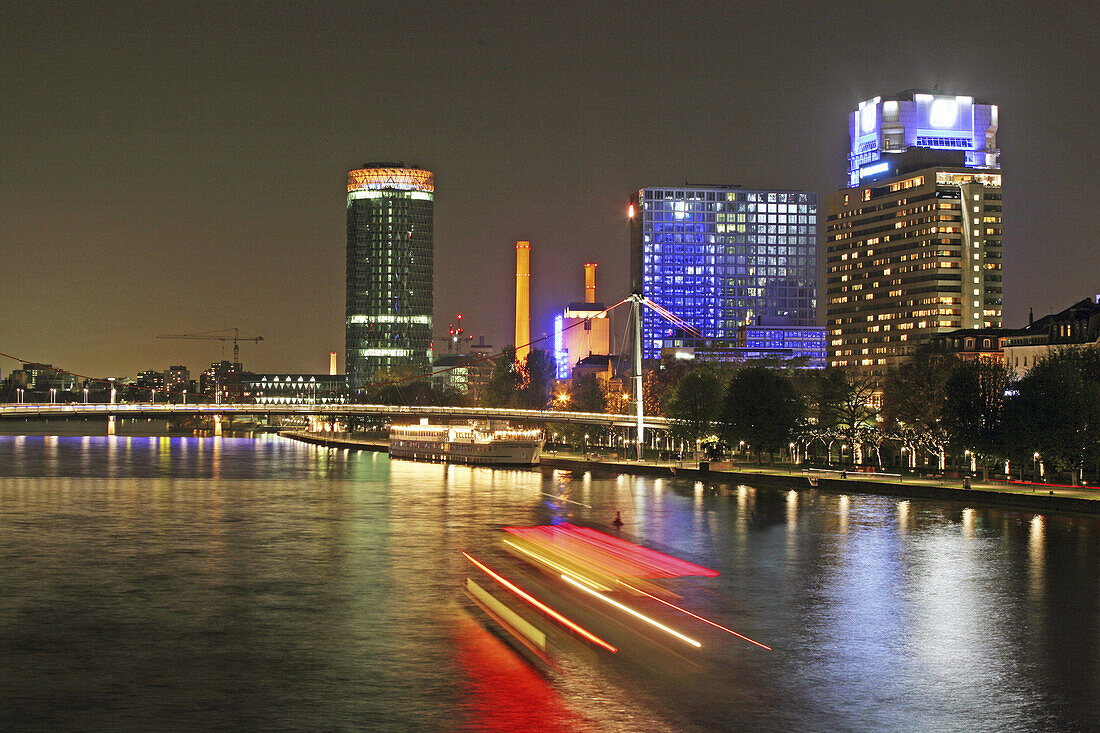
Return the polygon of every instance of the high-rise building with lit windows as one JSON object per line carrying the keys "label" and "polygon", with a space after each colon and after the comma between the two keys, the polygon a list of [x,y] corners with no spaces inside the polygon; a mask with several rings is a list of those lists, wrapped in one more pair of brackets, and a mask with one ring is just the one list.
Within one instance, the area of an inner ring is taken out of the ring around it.
{"label": "high-rise building with lit windows", "polygon": [[828,197],[825,242],[825,303],[829,364],[878,375],[901,362],[934,336],[961,328],[1000,328],[1002,323],[1001,181],[997,107],[967,97],[910,91],[864,101],[850,116],[849,184]]}
{"label": "high-rise building with lit windows", "polygon": [[369,385],[379,371],[389,371],[403,367],[427,368],[432,355],[433,277],[433,217],[434,181],[432,171],[400,164],[376,163],[348,172],[347,194],[346,325],[346,366],[348,387],[356,389]]}
{"label": "high-rise building with lit windows", "polygon": [[[643,316],[643,359],[660,359],[662,348],[712,346],[717,342],[735,343],[743,325],[816,328],[816,273],[817,196],[813,192],[749,190],[734,186],[688,186],[642,188],[631,198],[630,209],[632,287],[685,322],[689,328],[678,328],[647,308]],[[820,360],[824,353],[797,354]]]}

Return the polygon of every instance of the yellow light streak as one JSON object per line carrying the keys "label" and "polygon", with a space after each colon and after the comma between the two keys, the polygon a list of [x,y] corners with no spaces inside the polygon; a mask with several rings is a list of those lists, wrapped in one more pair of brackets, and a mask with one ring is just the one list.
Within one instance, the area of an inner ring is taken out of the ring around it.
{"label": "yellow light streak", "polygon": [[503,540],[504,544],[509,546],[533,558],[537,561],[546,565],[561,573],[570,575],[592,587],[601,590],[610,590],[607,587],[597,583],[585,577],[566,567],[554,562],[549,559],[508,540]]}
{"label": "yellow light streak", "polygon": [[697,648],[701,648],[701,643],[684,635],[629,607],[603,595],[596,591],[589,588],[562,573],[561,578],[572,585],[584,591],[625,612]]}

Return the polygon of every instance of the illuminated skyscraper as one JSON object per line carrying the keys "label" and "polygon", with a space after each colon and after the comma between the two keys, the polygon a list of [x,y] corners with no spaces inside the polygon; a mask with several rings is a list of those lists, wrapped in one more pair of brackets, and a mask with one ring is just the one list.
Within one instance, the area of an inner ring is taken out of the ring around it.
{"label": "illuminated skyscraper", "polygon": [[[690,186],[645,188],[632,197],[630,208],[632,287],[679,317],[703,337],[678,329],[647,308],[643,317],[643,358],[660,358],[662,348],[713,345],[714,341],[735,342],[743,325],[816,328],[816,252],[817,196],[813,192],[748,190],[733,186]],[[817,358],[824,354],[805,354]]]}
{"label": "illuminated skyscraper", "polygon": [[825,305],[829,364],[879,375],[902,361],[935,335],[963,328],[999,328],[1002,324],[1002,271],[1000,150],[997,146],[998,108],[967,97],[909,91],[860,103],[849,119],[850,142],[848,187],[829,195],[825,244],[826,276]]}
{"label": "illuminated skyscraper", "polygon": [[355,389],[369,385],[378,371],[403,367],[428,368],[432,353],[433,279],[433,215],[434,183],[432,171],[380,162],[349,171],[347,189],[346,327],[346,369],[348,386]]}

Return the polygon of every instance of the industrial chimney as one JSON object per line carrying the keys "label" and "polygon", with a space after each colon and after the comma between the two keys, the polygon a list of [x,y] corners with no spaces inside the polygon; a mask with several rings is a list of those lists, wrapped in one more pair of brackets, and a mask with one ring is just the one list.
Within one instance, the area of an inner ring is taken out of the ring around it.
{"label": "industrial chimney", "polygon": [[523,363],[530,351],[530,241],[516,241],[516,275],[515,344],[517,361]]}
{"label": "industrial chimney", "polygon": [[329,375],[333,376],[337,374],[337,352],[333,351],[329,355]]}
{"label": "industrial chimney", "polygon": [[585,273],[585,303],[596,303],[596,293],[595,274],[597,263],[587,263],[584,265]]}

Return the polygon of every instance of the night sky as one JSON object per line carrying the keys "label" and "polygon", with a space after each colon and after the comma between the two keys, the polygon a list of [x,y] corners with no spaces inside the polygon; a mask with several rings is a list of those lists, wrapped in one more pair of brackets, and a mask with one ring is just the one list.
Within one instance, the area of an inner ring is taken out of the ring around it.
{"label": "night sky", "polygon": [[[549,332],[553,311],[583,295],[582,263],[599,261],[598,295],[611,303],[628,292],[626,202],[634,188],[695,182],[815,190],[822,201],[845,180],[848,114],[863,98],[931,85],[999,104],[1004,188],[1005,326],[1021,326],[1033,306],[1037,317],[1100,291],[1096,244],[1098,45],[1093,14],[1088,3],[676,3],[646,4],[362,3],[6,3],[0,4],[0,299],[0,351],[87,374],[125,376],[182,362],[196,372],[232,351],[215,342],[155,340],[158,333],[189,333],[235,326],[266,341],[240,347],[250,370],[326,372],[330,349],[343,353],[346,170],[368,161],[403,160],[435,171],[436,334],[460,311],[470,332],[498,346],[512,341],[514,239],[533,241],[532,335]],[[1,359],[4,375],[19,364]]]}

